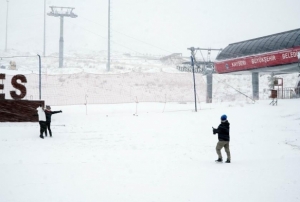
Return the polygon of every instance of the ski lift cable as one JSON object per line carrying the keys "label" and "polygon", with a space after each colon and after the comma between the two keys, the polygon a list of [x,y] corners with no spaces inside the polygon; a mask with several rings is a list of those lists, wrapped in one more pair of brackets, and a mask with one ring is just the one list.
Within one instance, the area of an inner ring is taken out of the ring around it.
{"label": "ski lift cable", "polygon": [[30,57],[36,57],[38,56],[34,56],[30,55],[32,56],[0,56],[1,59],[6,58],[16,58],[25,57],[23,58],[27,57],[25,58]]}
{"label": "ski lift cable", "polygon": [[[111,30],[127,37],[135,40],[148,45],[163,51],[170,53],[172,53],[171,51],[167,50],[164,49],[154,45],[141,40],[128,35],[121,32],[113,29],[111,27]],[[84,18],[82,19],[86,20],[99,25],[103,27],[107,28],[107,26],[102,25],[98,23],[83,17],[80,18]]]}
{"label": "ski lift cable", "polygon": [[[255,103],[255,100],[244,93],[238,90],[232,86],[225,82],[222,82],[223,83],[236,91],[241,94],[250,99]],[[215,77],[213,78],[215,79],[220,82],[221,82],[219,79]]]}
{"label": "ski lift cable", "polygon": [[[4,59],[13,58],[27,58],[31,57],[34,58],[37,56],[27,55],[29,56],[23,55],[17,56],[19,55],[15,55],[11,56],[0,56],[0,60]],[[90,60],[94,59],[94,60],[98,58],[86,57],[71,57],[65,56],[64,59],[68,59],[83,60]],[[113,58],[111,59],[122,60],[142,60],[138,58],[119,58],[115,57],[117,58]],[[43,58],[54,58],[56,59],[60,57],[58,56],[40,56]]]}
{"label": "ski lift cable", "polygon": [[201,49],[200,51],[201,55],[204,62],[205,62],[205,59],[203,55]]}
{"label": "ski lift cable", "polygon": [[[116,42],[111,40],[112,43],[113,41],[113,43],[123,47],[129,50],[133,51],[140,54],[143,54],[137,51],[127,47]],[[107,39],[107,37],[102,36],[98,34],[84,28],[80,26],[79,27],[93,34],[101,37],[102,38]]]}

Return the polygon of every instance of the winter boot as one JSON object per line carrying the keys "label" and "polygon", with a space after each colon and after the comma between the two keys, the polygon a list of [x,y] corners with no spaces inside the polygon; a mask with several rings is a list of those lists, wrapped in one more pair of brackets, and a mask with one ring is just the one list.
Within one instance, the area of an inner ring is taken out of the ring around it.
{"label": "winter boot", "polygon": [[214,161],[216,162],[223,162],[222,159],[223,158],[218,158],[218,159]]}
{"label": "winter boot", "polygon": [[40,135],[40,138],[44,139],[43,135]]}
{"label": "winter boot", "polygon": [[228,159],[224,162],[226,163],[230,163],[232,162]]}

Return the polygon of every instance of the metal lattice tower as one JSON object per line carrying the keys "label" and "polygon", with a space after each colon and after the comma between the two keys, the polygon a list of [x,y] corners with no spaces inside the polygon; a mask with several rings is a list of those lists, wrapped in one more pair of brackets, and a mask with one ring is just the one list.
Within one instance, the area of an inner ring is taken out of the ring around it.
{"label": "metal lattice tower", "polygon": [[59,48],[59,67],[63,67],[63,48],[64,42],[63,35],[63,31],[64,17],[69,17],[74,18],[78,17],[77,15],[73,13],[73,10],[76,8],[70,7],[62,7],[50,6],[52,12],[48,13],[49,16],[60,17],[60,31]]}
{"label": "metal lattice tower", "polygon": [[[212,74],[214,71],[213,66],[213,62],[210,61],[211,51],[221,51],[222,49],[203,48],[198,48],[190,47],[192,48],[188,48],[188,50],[191,50],[191,58],[192,62],[193,74],[194,74],[194,64],[199,67],[200,67],[200,64],[204,65],[204,67],[201,71],[206,75],[207,79],[207,84],[206,101],[207,103],[211,103],[212,101],[212,87],[213,79]],[[196,61],[195,52],[195,51],[199,50],[201,52],[201,50],[205,50],[208,51],[207,60],[208,61],[205,61],[203,56],[202,53],[201,54],[203,58],[203,62],[200,63]],[[195,78],[195,76],[194,75],[194,82],[195,105],[195,109],[197,112],[196,97]]]}

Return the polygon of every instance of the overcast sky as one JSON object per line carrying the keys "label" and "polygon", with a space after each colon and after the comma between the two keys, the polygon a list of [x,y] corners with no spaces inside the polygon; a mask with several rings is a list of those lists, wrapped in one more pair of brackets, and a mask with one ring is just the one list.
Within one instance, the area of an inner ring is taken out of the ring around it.
{"label": "overcast sky", "polygon": [[[300,0],[177,0],[111,0],[111,31],[112,39],[111,47],[112,51],[162,55],[174,53],[183,53],[186,57],[191,53],[186,49],[191,46],[205,48],[225,48],[228,44],[285,31],[300,28]],[[49,6],[62,6],[75,7],[74,12],[79,16],[75,19],[65,18],[64,29],[65,55],[70,51],[81,52],[107,50],[108,0],[46,0],[47,12],[51,11]],[[28,52],[43,53],[44,5],[44,0],[9,0],[8,21],[8,49],[14,49]],[[59,38],[59,18],[47,16],[46,21],[46,54],[58,52]],[[0,0],[0,51],[5,49],[6,16],[7,0]]]}

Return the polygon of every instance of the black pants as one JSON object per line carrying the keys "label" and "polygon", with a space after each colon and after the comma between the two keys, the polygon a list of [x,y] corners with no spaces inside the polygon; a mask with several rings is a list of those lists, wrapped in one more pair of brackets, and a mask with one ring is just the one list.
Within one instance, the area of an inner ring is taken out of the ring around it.
{"label": "black pants", "polygon": [[45,135],[47,136],[47,128],[51,137],[52,135],[51,126],[51,122],[46,121],[48,122],[46,122],[46,127],[47,127],[45,131]]}
{"label": "black pants", "polygon": [[40,127],[40,136],[43,136],[44,131],[45,133],[46,134],[45,130],[46,132],[46,122],[44,121],[39,121]]}

